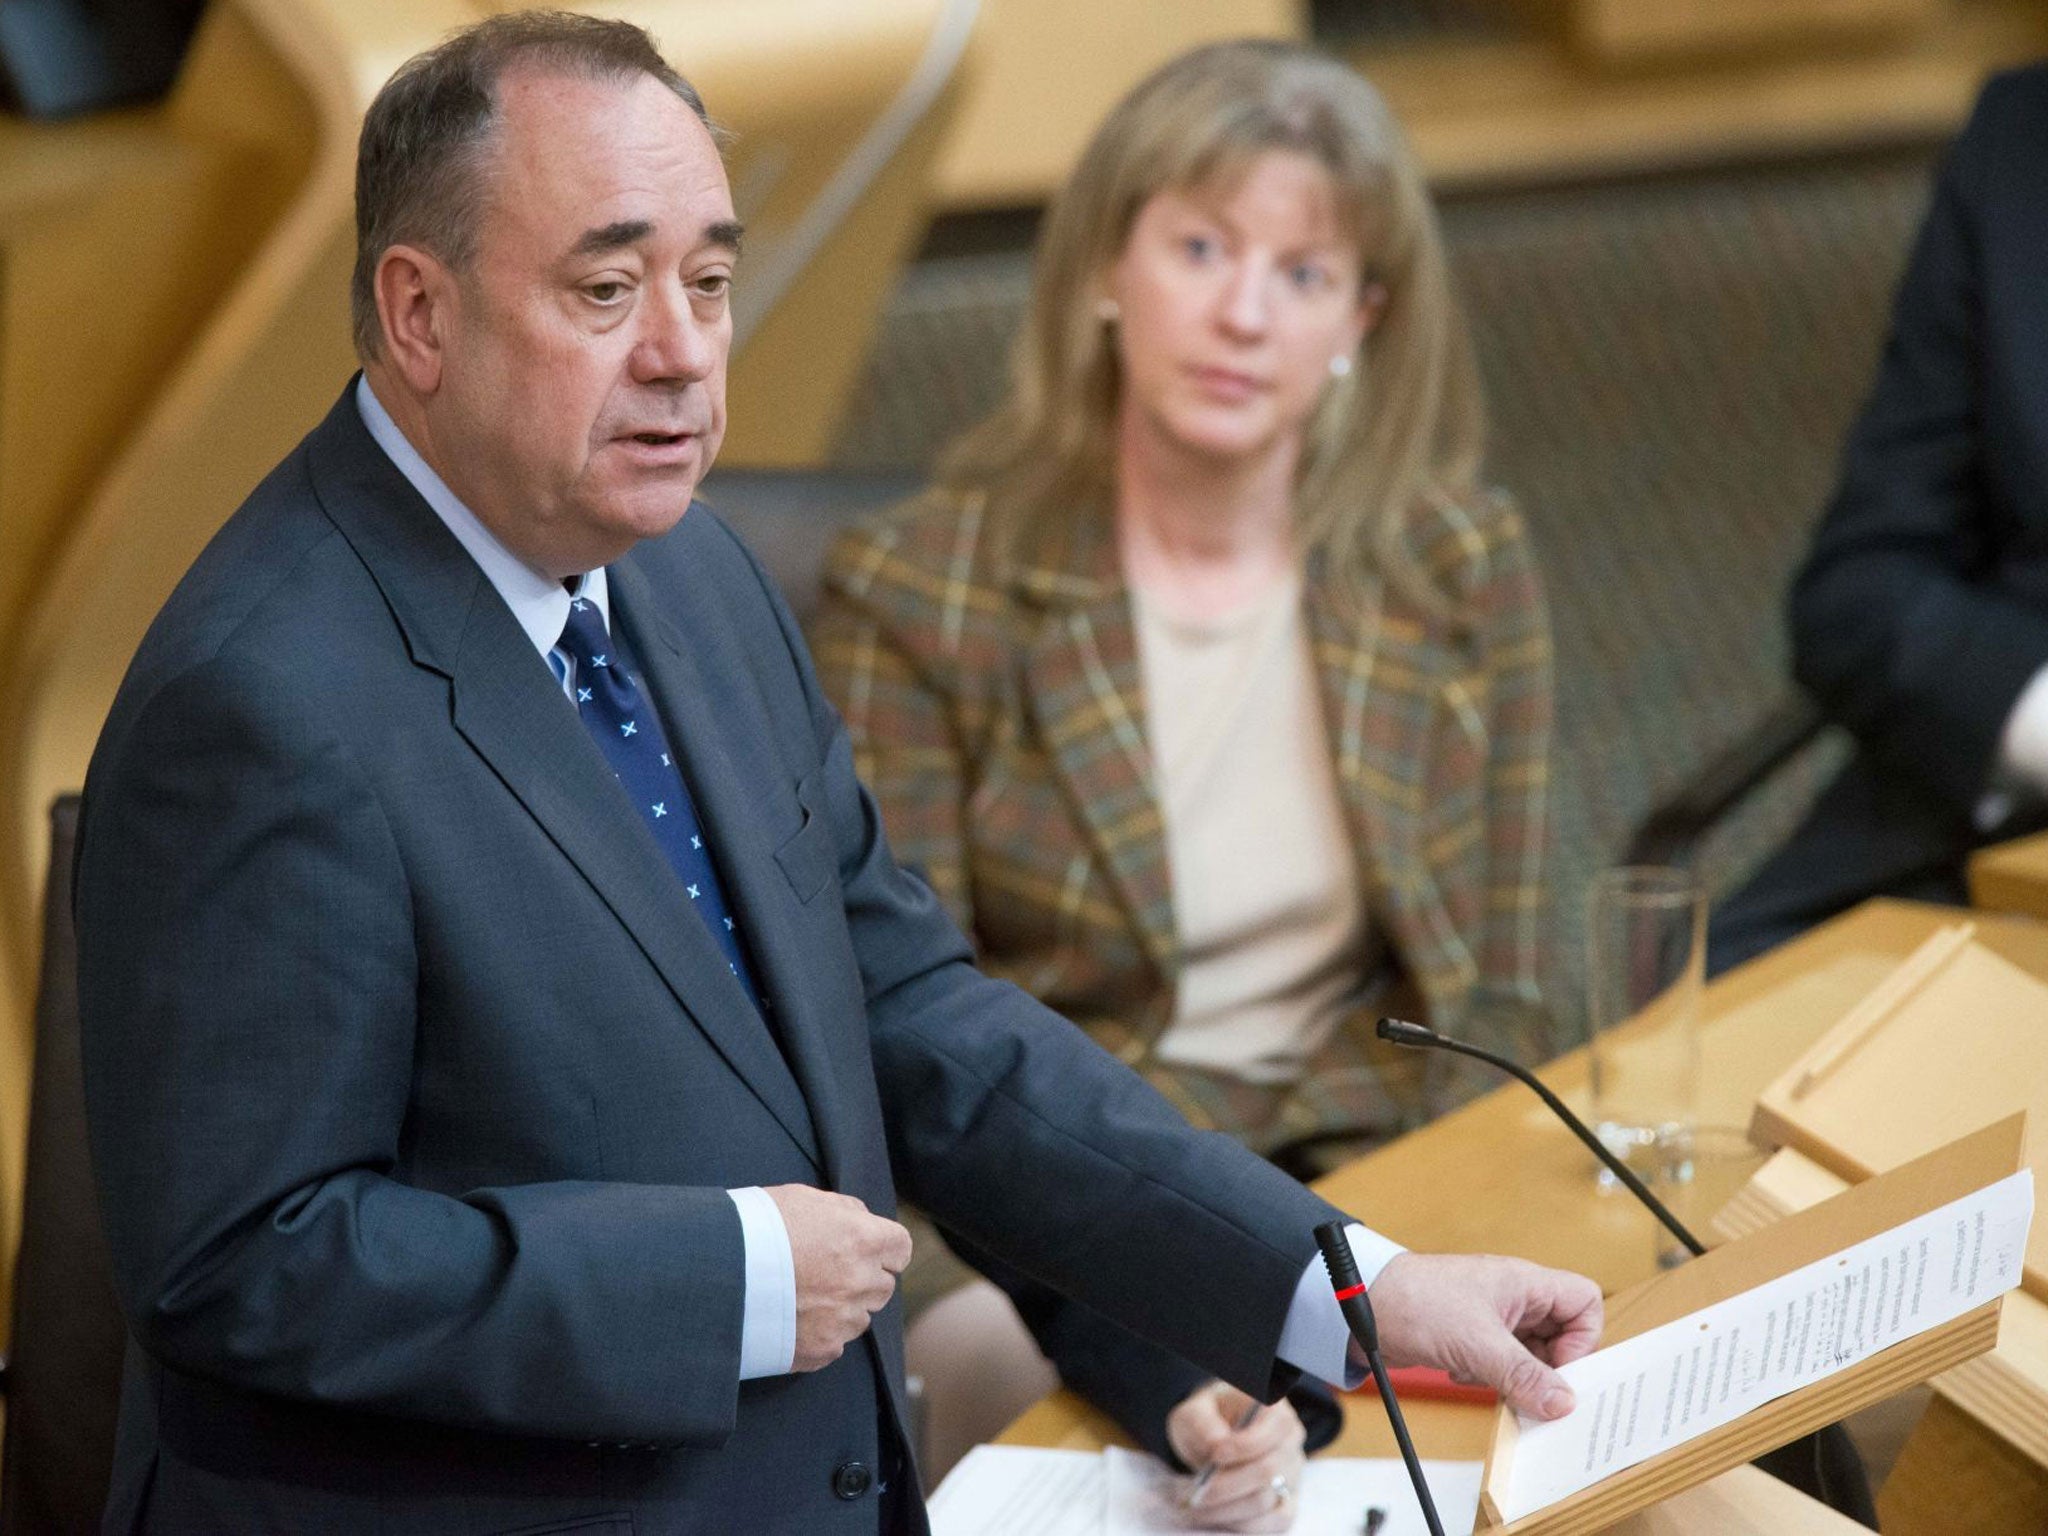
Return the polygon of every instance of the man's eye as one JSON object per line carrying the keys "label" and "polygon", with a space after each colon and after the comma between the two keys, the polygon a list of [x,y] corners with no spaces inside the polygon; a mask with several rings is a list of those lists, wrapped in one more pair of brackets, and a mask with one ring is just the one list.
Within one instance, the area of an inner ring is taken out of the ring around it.
{"label": "man's eye", "polygon": [[1191,258],[1198,261],[1205,261],[1215,253],[1215,243],[1210,237],[1203,235],[1192,235],[1182,238],[1183,251]]}
{"label": "man's eye", "polygon": [[626,293],[626,284],[618,281],[603,281],[586,285],[584,289],[585,295],[600,305],[609,305],[617,302]]}
{"label": "man's eye", "polygon": [[708,274],[697,279],[695,285],[698,292],[707,297],[715,298],[722,297],[729,293],[732,283],[731,274]]}
{"label": "man's eye", "polygon": [[1311,263],[1302,263],[1294,266],[1290,271],[1290,279],[1296,287],[1305,290],[1316,290],[1327,286],[1328,275],[1326,269],[1319,265]]}

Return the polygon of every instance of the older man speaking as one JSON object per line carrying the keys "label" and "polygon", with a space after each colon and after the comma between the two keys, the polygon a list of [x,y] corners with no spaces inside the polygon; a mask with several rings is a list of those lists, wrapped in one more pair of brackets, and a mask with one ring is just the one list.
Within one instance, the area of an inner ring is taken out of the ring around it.
{"label": "older man speaking", "polygon": [[[117,699],[88,776],[78,883],[87,1094],[118,1286],[133,1329],[109,1529],[172,1532],[877,1533],[925,1528],[904,1441],[896,1277],[910,1244],[893,1215],[898,1187],[975,1244],[1268,1399],[1302,1370],[1345,1375],[1343,1330],[1311,1263],[1326,1205],[1225,1139],[1193,1133],[1136,1078],[1022,993],[982,978],[922,883],[895,866],[790,618],[748,553],[690,495],[718,449],[740,227],[699,99],[632,26],[552,13],[493,18],[403,66],[369,109],[360,147],[354,320],[365,371],[214,539],[156,620]],[[1590,1348],[1600,1308],[1591,1283],[1514,1262],[1410,1256],[1359,1231],[1391,1352],[1498,1382],[1534,1411],[1562,1412],[1570,1396],[1547,1365]]]}

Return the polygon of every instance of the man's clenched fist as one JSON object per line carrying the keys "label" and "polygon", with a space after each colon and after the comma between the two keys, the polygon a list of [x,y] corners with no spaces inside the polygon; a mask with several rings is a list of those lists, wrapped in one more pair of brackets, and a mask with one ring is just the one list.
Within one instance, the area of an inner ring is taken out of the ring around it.
{"label": "man's clenched fist", "polygon": [[792,1369],[799,1372],[814,1370],[839,1358],[847,1344],[868,1330],[872,1314],[887,1304],[912,1253],[909,1231],[895,1221],[876,1216],[855,1198],[802,1185],[782,1185],[766,1189],[781,1214],[791,1244],[797,1297],[796,1344]]}

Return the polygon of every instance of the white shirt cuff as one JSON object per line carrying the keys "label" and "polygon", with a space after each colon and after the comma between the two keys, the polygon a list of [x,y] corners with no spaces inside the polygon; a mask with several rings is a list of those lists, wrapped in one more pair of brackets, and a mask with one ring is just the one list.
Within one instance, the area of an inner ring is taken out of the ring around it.
{"label": "white shirt cuff", "polygon": [[[1279,1358],[1297,1369],[1344,1390],[1354,1390],[1362,1384],[1368,1372],[1351,1362],[1350,1334],[1319,1252],[1305,1268],[1284,1323],[1277,1351]],[[1346,1233],[1363,1282],[1369,1287],[1391,1259],[1407,1250],[1356,1222],[1347,1224]]]}
{"label": "white shirt cuff", "polygon": [[739,1377],[740,1381],[790,1373],[795,1358],[797,1301],[793,1256],[786,1228],[778,1208],[763,1187],[745,1187],[727,1191],[737,1209],[742,1225],[745,1278]]}
{"label": "white shirt cuff", "polygon": [[[2014,704],[2001,733],[1997,778],[2017,783],[2038,794],[2048,792],[2048,667],[2044,667],[2032,677]],[[2012,796],[1995,783],[1979,801],[1976,818],[1981,831],[1994,830],[2013,810]]]}

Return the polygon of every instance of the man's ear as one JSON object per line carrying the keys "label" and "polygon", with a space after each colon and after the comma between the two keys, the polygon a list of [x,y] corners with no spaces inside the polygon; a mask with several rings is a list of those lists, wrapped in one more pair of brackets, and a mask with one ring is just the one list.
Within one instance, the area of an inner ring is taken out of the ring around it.
{"label": "man's ear", "polygon": [[384,251],[375,270],[374,285],[384,359],[415,393],[425,397],[438,390],[456,295],[454,275],[437,257],[416,247],[395,244]]}

